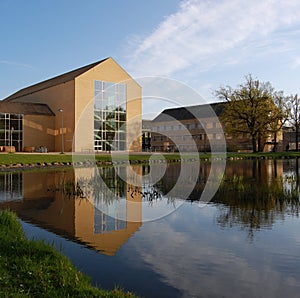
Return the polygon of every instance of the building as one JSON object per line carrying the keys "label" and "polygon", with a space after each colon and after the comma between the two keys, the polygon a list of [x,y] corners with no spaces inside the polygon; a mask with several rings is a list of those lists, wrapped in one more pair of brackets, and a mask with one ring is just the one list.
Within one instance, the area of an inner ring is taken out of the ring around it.
{"label": "building", "polygon": [[210,143],[213,139],[217,142],[223,140],[222,127],[218,118],[224,107],[223,102],[218,104],[206,105],[201,105],[168,109],[165,110],[152,121],[152,130],[151,145],[152,151],[174,152],[179,151],[199,151],[203,152],[210,151]]}
{"label": "building", "polygon": [[142,120],[142,151],[149,152],[147,151],[151,151],[151,120]]}
{"label": "building", "polygon": [[0,104],[0,146],[14,146],[17,151],[29,151],[44,147],[48,151],[58,152],[63,151],[69,152],[125,150],[141,151],[142,122],[141,117],[141,87],[132,79],[128,73],[111,58],[107,58],[53,78],[20,90],[6,98]]}
{"label": "building", "polygon": [[[236,152],[252,152],[252,141],[248,134],[242,133],[235,135],[226,134],[223,130],[223,124],[220,117],[225,107],[226,103],[221,102],[217,103],[207,104],[185,107],[175,108],[165,110],[152,120],[151,151],[165,152],[188,151],[209,152],[213,143],[215,151],[219,146],[222,151],[222,143],[226,140],[226,150]],[[264,151],[271,151],[274,147],[274,139],[270,136],[263,140],[264,147]],[[277,146],[278,150],[282,150],[282,135],[280,131],[277,136]]]}
{"label": "building", "polygon": [[[285,126],[284,128],[283,126],[283,146],[284,150],[289,151],[295,151],[296,149],[296,142],[297,144],[296,137],[296,131],[294,127],[289,127]],[[300,136],[298,132],[298,151],[300,148]]]}

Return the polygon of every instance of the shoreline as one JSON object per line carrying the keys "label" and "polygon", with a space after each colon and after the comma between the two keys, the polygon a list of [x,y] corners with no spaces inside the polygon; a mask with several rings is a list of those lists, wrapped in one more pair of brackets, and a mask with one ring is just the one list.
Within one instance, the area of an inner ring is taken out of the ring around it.
{"label": "shoreline", "polygon": [[6,210],[0,210],[0,239],[2,244],[0,248],[0,270],[1,274],[0,283],[0,295],[4,297],[45,297],[70,297],[125,297],[132,298],[137,296],[131,292],[123,291],[117,287],[112,290],[106,290],[100,287],[93,286],[89,277],[76,268],[72,262],[52,245],[45,242],[27,239],[19,222],[16,213]]}
{"label": "shoreline", "polygon": [[286,152],[250,153],[239,153],[213,154],[213,156],[209,153],[182,153],[181,155],[176,153],[157,153],[155,152],[151,154],[147,153],[136,153],[127,155],[123,154],[114,155],[113,161],[111,154],[80,155],[76,155],[74,162],[72,154],[58,154],[50,153],[44,154],[12,153],[0,154],[0,171],[34,169],[46,169],[68,167],[104,166],[123,165],[132,164],[130,165],[139,164],[168,163],[177,163],[182,161],[187,162],[193,162],[199,158],[202,161],[209,162],[212,160],[224,160],[228,161],[249,160],[296,159],[300,158],[300,152]]}

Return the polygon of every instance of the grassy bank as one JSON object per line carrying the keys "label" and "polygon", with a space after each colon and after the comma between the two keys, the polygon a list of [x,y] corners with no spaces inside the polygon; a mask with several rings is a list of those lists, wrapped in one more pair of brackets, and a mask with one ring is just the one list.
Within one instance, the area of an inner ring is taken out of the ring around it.
{"label": "grassy bank", "polygon": [[91,286],[89,279],[77,270],[67,258],[50,246],[40,241],[30,241],[25,238],[21,227],[14,213],[7,211],[0,211],[0,297],[135,297],[131,294],[117,290],[111,291],[105,291]]}
{"label": "grassy bank", "polygon": [[[44,164],[48,165],[63,164],[70,164],[74,161],[95,161],[101,164],[110,163],[113,157],[109,154],[81,155],[73,160],[72,154],[20,154],[22,153],[14,154],[9,153],[7,154],[0,154],[0,165],[20,165],[20,166]],[[270,158],[274,159],[287,158],[293,158],[300,157],[300,152],[270,152],[266,153],[227,153],[227,159],[255,159]],[[162,159],[161,154],[155,153],[151,156],[151,154],[146,154],[130,154],[129,158],[131,162],[142,162],[147,163],[150,157],[153,159]],[[167,161],[175,161],[180,160],[180,154],[176,153],[162,153]],[[114,161],[124,161],[128,157],[124,154],[113,155]],[[182,153],[183,158],[188,159],[197,157],[197,153]],[[200,153],[198,158],[205,160],[209,159],[212,155],[209,153]]]}

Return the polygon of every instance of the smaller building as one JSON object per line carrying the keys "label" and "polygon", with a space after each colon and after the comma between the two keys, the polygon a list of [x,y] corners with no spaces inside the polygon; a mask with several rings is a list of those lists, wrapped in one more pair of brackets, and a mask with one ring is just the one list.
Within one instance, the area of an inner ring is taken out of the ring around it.
{"label": "smaller building", "polygon": [[217,103],[209,105],[201,105],[168,109],[165,110],[155,118],[152,123],[151,150],[161,152],[174,152],[181,151],[192,152],[196,151],[203,152],[211,151],[210,143],[214,142],[214,146],[220,143],[220,148],[222,145],[222,141],[224,138],[222,127],[218,117],[221,113],[224,107],[224,103]]}
{"label": "smaller building", "polygon": [[[174,152],[178,151],[185,152],[207,152],[211,151],[211,145],[214,145],[215,151],[219,147],[222,152],[224,140],[226,141],[226,150],[229,152],[252,152],[252,141],[250,135],[246,133],[241,133],[233,135],[226,133],[223,129],[224,124],[221,117],[226,105],[225,101],[216,103],[176,108],[167,109],[162,112],[152,121],[151,150],[159,152]],[[266,152],[272,151],[276,146],[277,150],[282,150],[282,132],[277,132],[276,145],[273,134],[262,139],[261,138],[262,150]]]}
{"label": "smaller building", "polygon": [[[292,151],[296,150],[296,132],[294,127],[283,127],[283,149],[286,151]],[[298,134],[298,149],[300,149],[300,134]]]}
{"label": "smaller building", "polygon": [[142,151],[147,152],[151,151],[151,120],[142,120]]}

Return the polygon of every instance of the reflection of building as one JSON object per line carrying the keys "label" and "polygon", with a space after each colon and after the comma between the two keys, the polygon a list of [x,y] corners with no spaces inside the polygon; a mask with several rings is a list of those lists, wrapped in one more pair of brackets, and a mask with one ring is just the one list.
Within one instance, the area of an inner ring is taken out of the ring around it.
{"label": "reflection of building", "polygon": [[[117,192],[121,191],[124,196],[125,208],[123,209],[125,220],[110,216],[97,207],[97,202],[92,192],[85,198],[81,198],[68,195],[68,189],[74,188],[76,179],[86,178],[89,182],[95,172],[95,168],[79,168],[81,169],[70,170],[62,172],[51,171],[43,172],[31,172],[13,173],[14,177],[10,177],[10,173],[0,174],[0,181],[5,187],[6,193],[13,194],[0,201],[0,208],[3,209],[9,208],[17,213],[20,218],[35,223],[41,227],[46,228],[71,239],[76,239],[101,252],[108,255],[114,255],[117,251],[141,226],[142,216],[141,196],[139,192],[133,196],[127,192],[127,187],[125,183],[119,186]],[[14,182],[13,185],[18,185],[23,189],[9,189],[13,186],[8,182]],[[131,200],[138,204],[130,204]],[[125,219],[131,219],[134,221],[128,221]]]}
{"label": "reflection of building", "polygon": [[141,88],[111,57],[80,68],[21,90],[3,100],[0,105],[1,118],[0,123],[0,146],[14,145],[19,152],[23,149],[45,147],[51,151],[85,151],[99,151],[122,150],[141,150]]}

